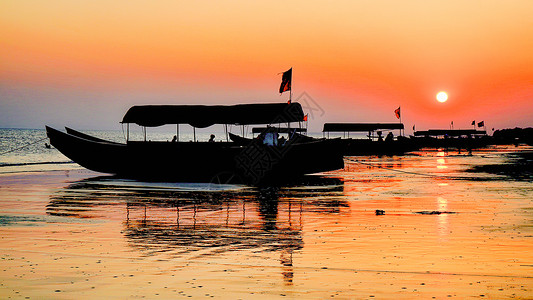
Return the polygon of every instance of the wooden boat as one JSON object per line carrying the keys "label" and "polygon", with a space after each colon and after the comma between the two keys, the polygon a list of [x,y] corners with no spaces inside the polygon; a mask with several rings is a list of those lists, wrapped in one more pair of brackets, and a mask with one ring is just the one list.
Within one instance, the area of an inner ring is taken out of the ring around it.
{"label": "wooden boat", "polygon": [[144,106],[135,106],[129,109],[121,123],[128,125],[128,137],[126,143],[116,143],[89,136],[70,130],[66,133],[46,126],[46,131],[52,145],[66,156],[85,168],[102,173],[113,174],[121,177],[148,180],[208,182],[242,182],[252,184],[259,184],[287,180],[309,174],[340,169],[344,166],[341,150],[334,142],[325,140],[306,142],[288,141],[283,145],[271,146],[258,139],[254,139],[248,144],[229,142],[201,142],[129,141],[129,124],[133,123],[146,127],[153,127],[168,124],[189,124],[196,128],[202,128],[217,124],[248,125],[299,122],[303,121],[304,115],[300,103],[282,104],[246,104],[226,106],[176,105]]}
{"label": "wooden boat", "polygon": [[[323,127],[323,134],[329,138],[330,132],[342,132],[344,138],[340,139],[340,143],[343,144],[344,155],[348,156],[367,155],[400,155],[418,149],[418,145],[408,138],[401,136],[393,137],[392,130],[404,130],[404,123],[325,123]],[[367,132],[368,134],[366,139],[349,138],[350,132]],[[384,138],[381,131],[389,131],[389,134]],[[346,133],[349,136],[346,138]]]}

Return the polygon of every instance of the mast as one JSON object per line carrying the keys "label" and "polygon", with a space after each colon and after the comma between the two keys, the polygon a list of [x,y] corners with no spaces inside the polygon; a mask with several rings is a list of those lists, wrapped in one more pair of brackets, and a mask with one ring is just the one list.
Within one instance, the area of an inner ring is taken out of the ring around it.
{"label": "mast", "polygon": [[293,69],[291,66],[291,75],[290,84],[291,86],[289,92],[290,92],[289,97],[289,103],[292,103],[292,92],[293,88],[292,79],[292,72],[293,74],[292,69]]}
{"label": "mast", "polygon": [[[400,118],[399,119],[401,124],[403,124],[402,121],[402,116],[403,114],[400,109]],[[402,131],[402,129],[400,129],[400,136],[403,136]],[[401,108],[401,106],[398,107]]]}

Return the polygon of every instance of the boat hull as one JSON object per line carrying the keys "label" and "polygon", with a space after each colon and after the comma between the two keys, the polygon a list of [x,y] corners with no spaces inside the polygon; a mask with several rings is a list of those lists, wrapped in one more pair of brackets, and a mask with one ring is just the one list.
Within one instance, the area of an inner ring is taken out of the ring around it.
{"label": "boat hull", "polygon": [[47,133],[51,144],[66,156],[83,167],[98,172],[116,175],[121,177],[149,180],[202,182],[241,182],[255,184],[284,181],[309,174],[340,169],[344,167],[341,149],[326,141],[296,144],[289,144],[285,147],[270,147],[254,142],[243,147],[230,142],[181,142],[177,143],[167,142],[129,142],[125,144],[114,143],[85,138],[46,127]]}

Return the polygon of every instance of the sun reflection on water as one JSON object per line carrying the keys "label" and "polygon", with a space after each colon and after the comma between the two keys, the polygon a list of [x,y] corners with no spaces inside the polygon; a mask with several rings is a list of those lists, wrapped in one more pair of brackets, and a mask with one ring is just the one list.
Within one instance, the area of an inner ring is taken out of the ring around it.
{"label": "sun reflection on water", "polygon": [[446,160],[443,158],[438,158],[437,161],[437,169],[446,169],[449,167],[446,164]]}

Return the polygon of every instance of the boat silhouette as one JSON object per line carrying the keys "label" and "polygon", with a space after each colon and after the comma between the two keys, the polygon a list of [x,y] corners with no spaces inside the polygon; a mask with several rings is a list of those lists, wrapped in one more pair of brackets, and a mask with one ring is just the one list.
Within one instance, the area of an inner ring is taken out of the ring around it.
{"label": "boat silhouette", "polygon": [[132,179],[198,182],[240,182],[250,184],[258,184],[284,182],[309,174],[341,169],[344,165],[341,148],[335,141],[290,139],[280,145],[270,132],[266,132],[248,143],[236,143],[232,141],[218,142],[181,141],[172,142],[164,141],[137,141],[129,140],[129,124],[134,123],[144,127],[154,127],[170,124],[189,124],[195,128],[205,128],[215,124],[230,125],[287,124],[289,129],[291,123],[298,123],[304,121],[304,114],[300,103],[277,103],[273,104],[244,104],[227,106],[179,105],[158,105],[134,106],[128,110],[121,123],[127,124],[127,143],[117,143],[90,136],[68,128],[66,133],[46,126],[47,135],[52,145],[66,156],[83,167],[94,171]]}

